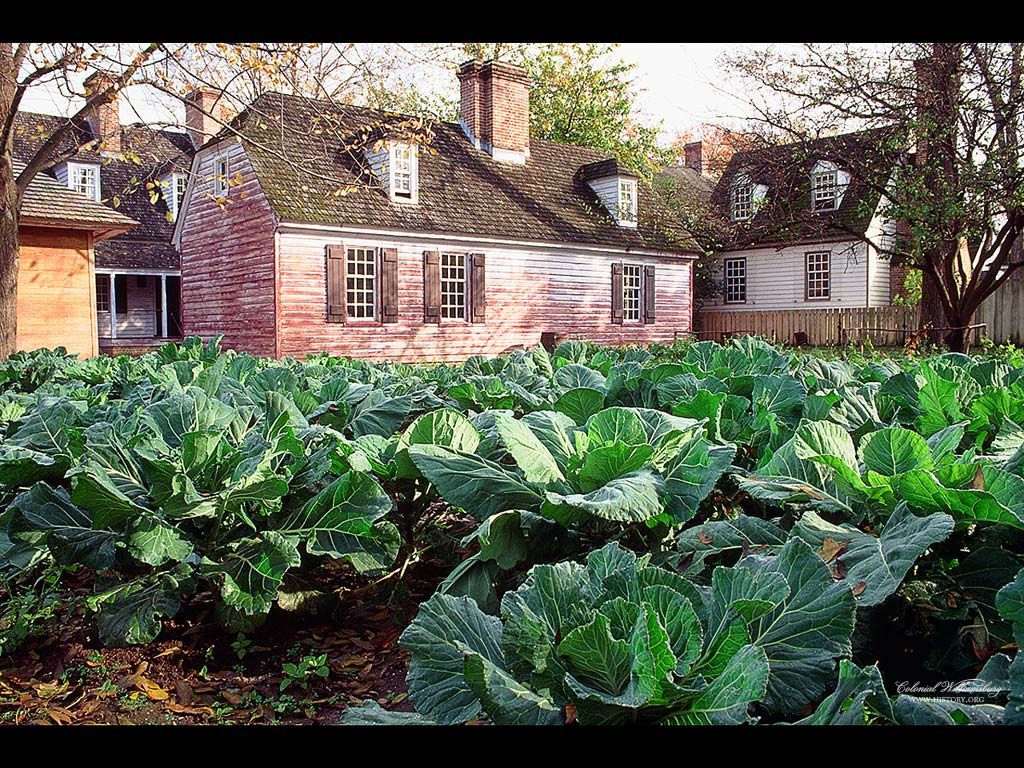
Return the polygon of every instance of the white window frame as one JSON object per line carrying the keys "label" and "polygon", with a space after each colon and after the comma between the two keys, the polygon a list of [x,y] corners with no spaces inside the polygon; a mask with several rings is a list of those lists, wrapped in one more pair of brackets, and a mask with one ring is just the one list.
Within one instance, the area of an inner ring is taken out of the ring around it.
{"label": "white window frame", "polygon": [[[67,163],[67,183],[69,188],[97,202],[101,202],[101,174],[99,165],[88,163]],[[91,174],[93,183],[86,185],[79,185],[79,174]],[[86,187],[81,190],[80,186]]]}
{"label": "white window frame", "polygon": [[[471,272],[468,252],[452,251],[442,251],[439,258],[440,294],[439,317],[442,322],[468,322],[470,315]],[[458,290],[453,290],[452,286],[461,285],[461,291],[462,301],[461,306],[456,302],[451,302],[450,299],[459,295]],[[462,276],[457,276],[460,269]],[[457,314],[461,310],[461,315]]]}
{"label": "white window frame", "polygon": [[[176,221],[181,209],[187,187],[187,175],[182,173],[173,173],[161,180],[161,191],[171,217],[170,221]],[[179,183],[182,183],[182,189],[178,189]]]}
{"label": "white window frame", "polygon": [[[724,259],[723,264],[724,277],[723,286],[723,298],[725,304],[744,304],[747,300],[747,257],[730,257]],[[742,297],[729,298],[734,294],[742,293]],[[734,284],[730,284],[730,280],[738,281]]]}
{"label": "white window frame", "polygon": [[811,201],[812,211],[816,212],[837,211],[840,196],[838,169],[833,168],[823,168],[813,173],[811,179]]}
{"label": "white window frame", "polygon": [[624,177],[619,177],[618,182],[618,222],[623,225],[630,226],[635,226],[637,222],[637,213],[638,209],[637,196],[637,184],[635,179]]}
{"label": "white window frame", "polygon": [[[732,221],[746,221],[752,218],[754,214],[754,187],[753,183],[746,179],[741,179],[733,183],[730,196],[730,212]],[[745,200],[739,200],[741,191],[745,197]],[[743,208],[738,207],[742,202]]]}
{"label": "white window frame", "polygon": [[[213,192],[215,197],[222,198],[228,196],[230,188],[229,182],[230,170],[229,155],[222,153],[215,156],[213,162]],[[223,174],[219,171],[223,163]]]}
{"label": "white window frame", "polygon": [[810,251],[805,253],[805,301],[831,301],[831,251]]}
{"label": "white window frame", "polygon": [[[416,143],[391,142],[389,149],[389,166],[388,173],[391,201],[414,204],[418,201],[418,152]],[[399,164],[407,163],[408,167],[399,173]],[[405,184],[399,184],[402,179],[407,180],[407,189]],[[400,157],[404,152],[408,152],[408,158]]]}
{"label": "white window frame", "polygon": [[96,308],[97,312],[110,312],[110,281],[107,275],[97,275],[96,284]]}
{"label": "white window frame", "polygon": [[636,263],[624,263],[622,271],[622,303],[623,323],[641,323],[643,319],[644,291],[644,265]]}
{"label": "white window frame", "polygon": [[357,246],[347,246],[345,250],[345,323],[375,323],[379,321],[380,303],[380,249],[375,247]]}

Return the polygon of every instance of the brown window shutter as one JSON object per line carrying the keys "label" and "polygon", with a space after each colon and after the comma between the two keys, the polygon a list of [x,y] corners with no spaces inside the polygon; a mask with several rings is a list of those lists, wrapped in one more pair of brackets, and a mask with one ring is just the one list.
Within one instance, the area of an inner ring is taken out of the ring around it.
{"label": "brown window shutter", "polygon": [[424,285],[424,323],[440,323],[440,260],[438,251],[424,251],[423,281]]}
{"label": "brown window shutter", "polygon": [[481,323],[485,322],[486,312],[485,254],[481,253],[472,253],[470,256],[472,267],[470,282],[472,295],[471,302],[472,321]]}
{"label": "brown window shutter", "polygon": [[382,253],[381,295],[382,323],[394,323],[398,321],[398,252],[396,248],[383,248]]}
{"label": "brown window shutter", "polygon": [[623,324],[623,265],[620,261],[611,264],[611,306],[612,310],[611,315],[611,322],[614,324]]}
{"label": "brown window shutter", "polygon": [[644,324],[655,324],[656,312],[655,266],[650,265],[645,267],[644,286],[643,285],[644,297]]}
{"label": "brown window shutter", "polygon": [[346,312],[345,303],[345,250],[343,245],[327,245],[327,322],[334,323],[345,323]]}

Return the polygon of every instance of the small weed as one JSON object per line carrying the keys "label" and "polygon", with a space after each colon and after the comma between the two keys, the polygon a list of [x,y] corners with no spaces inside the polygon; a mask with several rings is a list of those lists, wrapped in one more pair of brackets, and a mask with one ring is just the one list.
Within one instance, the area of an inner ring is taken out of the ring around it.
{"label": "small weed", "polygon": [[62,570],[59,565],[50,564],[34,582],[23,586],[16,593],[14,581],[0,583],[0,656],[12,653],[27,639],[44,634],[48,625],[53,625],[58,610],[64,602],[57,588]]}
{"label": "small weed", "polygon": [[281,683],[280,689],[283,693],[292,683],[300,685],[304,690],[308,689],[310,681],[316,678],[327,678],[330,673],[327,663],[327,654],[304,656],[296,663],[284,663],[281,668],[285,676]]}
{"label": "small weed", "polygon": [[98,694],[110,694],[119,695],[123,690],[122,688],[111,680],[107,679],[102,682],[98,689]]}
{"label": "small weed", "polygon": [[233,722],[230,716],[235,713],[235,708],[228,704],[219,702],[214,702],[211,706],[212,714],[207,717],[216,724],[225,724]]}
{"label": "small weed", "polygon": [[237,636],[235,641],[231,643],[231,646],[234,650],[238,659],[243,660],[252,644],[252,642],[245,634],[240,632]]}
{"label": "small weed", "polygon": [[149,704],[148,698],[141,694],[133,695],[127,692],[123,692],[118,698],[118,703],[121,708],[128,712],[137,712],[146,708]]}

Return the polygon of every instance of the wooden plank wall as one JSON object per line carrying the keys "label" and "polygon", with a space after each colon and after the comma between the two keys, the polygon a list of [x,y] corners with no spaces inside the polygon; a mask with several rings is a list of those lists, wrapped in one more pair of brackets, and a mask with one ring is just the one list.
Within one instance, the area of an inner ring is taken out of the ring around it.
{"label": "wooden plank wall", "polygon": [[756,311],[702,311],[698,313],[698,338],[720,341],[733,336],[756,335],[776,342],[794,344],[798,332],[807,333],[807,343],[816,346],[838,345],[869,340],[874,346],[899,346],[917,329],[919,312],[916,307],[890,307],[796,310]]}
{"label": "wooden plank wall", "polygon": [[[295,356],[321,351],[353,357],[407,361],[460,361],[474,354],[496,355],[511,347],[538,345],[543,331],[556,333],[558,340],[585,339],[604,344],[668,343],[688,335],[691,329],[691,264],[686,260],[550,249],[497,247],[487,243],[443,243],[393,235],[380,238],[311,231],[291,231],[282,226],[279,259],[279,354]],[[398,253],[398,321],[394,323],[326,323],[326,245],[395,248]],[[486,257],[486,317],[484,323],[442,320],[440,324],[424,322],[423,295],[423,250],[484,253]],[[613,261],[656,266],[657,316],[654,324],[631,323],[611,324],[611,265]]]}
{"label": "wooden plank wall", "polygon": [[1024,345],[1024,279],[1016,279],[1014,275],[980,306],[975,315],[975,323],[987,323],[986,335],[997,343],[1012,342],[1019,345]]}
{"label": "wooden plank wall", "polygon": [[26,351],[60,346],[83,357],[95,356],[98,352],[93,253],[90,233],[86,231],[22,226],[19,231],[19,270],[17,292],[17,326],[16,349]]}
{"label": "wooden plank wall", "polygon": [[[256,355],[271,356],[276,355],[275,282],[275,221],[273,213],[243,149],[238,143],[226,142],[200,155],[181,238],[181,304],[184,335],[198,335],[204,338],[224,334],[223,345]],[[221,207],[213,197],[213,158],[222,152],[229,154],[229,176],[241,178],[241,183],[230,187],[228,202]]]}

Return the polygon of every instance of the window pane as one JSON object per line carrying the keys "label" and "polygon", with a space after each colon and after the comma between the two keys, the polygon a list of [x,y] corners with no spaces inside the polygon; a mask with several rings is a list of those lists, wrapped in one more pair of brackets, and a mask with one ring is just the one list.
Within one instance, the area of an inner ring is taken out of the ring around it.
{"label": "window pane", "polygon": [[813,210],[832,210],[836,208],[837,196],[837,175],[834,171],[814,174],[812,189]]}
{"label": "window pane", "polygon": [[636,215],[635,184],[630,180],[621,180],[619,185],[620,213],[620,218],[627,221],[636,221]]}
{"label": "window pane", "polygon": [[346,265],[346,307],[348,318],[375,320],[376,296],[376,250],[372,248],[349,248],[347,252]]}
{"label": "window pane", "polygon": [[725,303],[740,303],[746,301],[746,258],[741,258],[725,259]]}
{"label": "window pane", "polygon": [[228,181],[228,175],[229,171],[228,160],[225,156],[215,160],[214,175],[214,193],[218,196],[223,196],[227,194],[229,188]]}
{"label": "window pane", "polygon": [[175,177],[175,189],[174,191],[176,203],[176,207],[180,208],[182,202],[185,194],[187,183],[187,176],[181,175]]}
{"label": "window pane", "polygon": [[72,169],[71,180],[71,185],[74,190],[81,193],[94,200],[98,199],[97,188],[97,179],[96,168],[89,166],[77,166]]}
{"label": "window pane", "polygon": [[623,264],[623,320],[628,321],[639,321],[641,304],[641,265]]}
{"label": "window pane", "polygon": [[442,253],[440,265],[441,271],[441,318],[466,319],[466,254]]}
{"label": "window pane", "polygon": [[830,252],[818,252],[816,253],[808,253],[806,257],[806,269],[807,299],[830,299]]}
{"label": "window pane", "polygon": [[410,197],[412,190],[412,148],[407,145],[395,145],[392,151],[392,167],[391,172],[392,190],[394,194],[405,197]]}
{"label": "window pane", "polygon": [[734,220],[744,220],[750,218],[752,214],[752,199],[753,187],[749,184],[742,184],[733,188],[733,200],[732,211]]}
{"label": "window pane", "polygon": [[96,305],[97,311],[104,312],[109,312],[110,308],[110,287],[108,275],[96,275]]}

